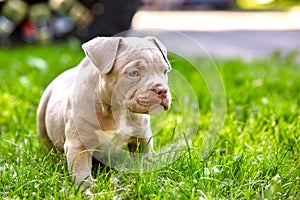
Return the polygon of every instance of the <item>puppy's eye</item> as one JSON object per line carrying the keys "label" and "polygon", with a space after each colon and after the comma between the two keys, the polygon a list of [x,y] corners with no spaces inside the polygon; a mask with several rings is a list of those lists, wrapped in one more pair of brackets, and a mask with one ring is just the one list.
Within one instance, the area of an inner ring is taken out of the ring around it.
{"label": "puppy's eye", "polygon": [[130,75],[128,76],[135,77],[139,75],[139,72],[136,70],[132,71],[128,73]]}

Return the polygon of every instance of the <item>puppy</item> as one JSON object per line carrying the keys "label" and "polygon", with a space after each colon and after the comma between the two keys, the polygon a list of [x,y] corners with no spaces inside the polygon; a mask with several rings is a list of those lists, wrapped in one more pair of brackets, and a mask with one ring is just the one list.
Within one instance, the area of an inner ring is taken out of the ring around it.
{"label": "puppy", "polygon": [[92,153],[95,149],[103,151],[102,156],[107,156],[118,152],[127,145],[132,153],[140,146],[143,153],[150,154],[152,146],[150,120],[149,114],[158,112],[162,109],[166,110],[170,107],[171,97],[168,85],[168,79],[167,74],[171,68],[165,48],[162,43],[153,37],[138,38],[134,37],[98,37],[89,41],[82,46],[86,56],[77,67],[67,70],[52,81],[43,94],[38,107],[37,116],[37,124],[39,133],[42,139],[50,142],[57,148],[64,150],[67,159],[68,169],[77,184],[87,186],[92,179],[91,173],[92,163]]}

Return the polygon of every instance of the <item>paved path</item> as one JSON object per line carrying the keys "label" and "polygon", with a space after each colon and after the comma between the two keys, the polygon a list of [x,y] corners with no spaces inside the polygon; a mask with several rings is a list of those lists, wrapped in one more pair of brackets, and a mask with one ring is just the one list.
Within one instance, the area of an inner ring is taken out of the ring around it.
{"label": "paved path", "polygon": [[[203,46],[210,55],[227,58],[230,57],[240,57],[247,59],[261,58],[269,55],[276,50],[280,50],[284,55],[294,50],[299,51],[299,56],[298,60],[300,61],[300,12],[257,12],[216,12],[212,11],[190,12],[156,12],[140,11],[135,16],[133,22],[133,28],[165,28],[177,31],[180,31],[193,39]],[[182,48],[186,50],[188,54],[198,54],[197,49],[192,46],[184,46],[189,44],[180,42],[177,34],[170,33],[165,36],[173,40],[173,48]]]}

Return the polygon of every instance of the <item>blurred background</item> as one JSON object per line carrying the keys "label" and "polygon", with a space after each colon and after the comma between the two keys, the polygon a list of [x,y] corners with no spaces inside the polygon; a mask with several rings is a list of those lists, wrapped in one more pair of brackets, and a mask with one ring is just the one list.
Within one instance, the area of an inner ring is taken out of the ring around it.
{"label": "blurred background", "polygon": [[[163,0],[42,0],[38,1],[8,0],[0,0],[0,47],[11,47],[22,44],[47,44],[59,41],[64,41],[69,38],[75,38],[82,43],[96,36],[111,36],[132,28],[159,28],[180,31],[193,39],[203,46],[210,54],[221,57],[232,57],[241,56],[247,59],[266,56],[276,50],[280,51],[284,54],[300,50],[300,0]],[[174,42],[180,49],[183,45],[174,37]],[[189,54],[198,54],[193,49],[189,49]]]}
{"label": "blurred background", "polygon": [[1,12],[0,19],[0,39],[2,45],[11,46],[24,42],[33,44],[38,43],[50,43],[56,40],[65,39],[66,37],[73,36],[84,42],[98,35],[109,36],[127,30],[130,26],[132,17],[140,5],[139,0],[84,0],[80,1],[76,0],[41,0],[37,1],[31,0],[27,1],[19,0],[0,0],[0,8]]}

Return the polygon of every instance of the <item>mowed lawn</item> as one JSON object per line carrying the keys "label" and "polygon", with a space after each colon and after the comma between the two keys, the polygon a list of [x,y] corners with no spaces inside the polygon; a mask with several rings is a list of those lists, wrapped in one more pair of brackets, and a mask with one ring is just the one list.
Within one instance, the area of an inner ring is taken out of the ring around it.
{"label": "mowed lawn", "polygon": [[[95,170],[96,184],[93,189],[95,199],[300,199],[300,64],[295,62],[296,52],[283,57],[277,52],[265,59],[248,62],[238,59],[222,60],[214,59],[223,80],[226,93],[226,112],[223,125],[218,142],[212,149],[211,153],[204,160],[199,154],[202,145],[201,132],[207,129],[211,115],[211,100],[205,83],[195,71],[186,69],[189,64],[174,57],[170,57],[173,68],[182,73],[188,80],[198,98],[200,113],[198,135],[194,142],[183,155],[170,164],[154,171],[145,173],[125,173],[116,169],[107,169],[103,167]],[[84,56],[79,44],[72,42],[48,46],[24,46],[11,49],[0,49],[0,195],[2,199],[91,199],[82,195],[83,191],[77,188],[67,171],[64,154],[48,149],[40,143],[38,134],[36,130],[36,111],[39,100],[43,91],[53,78],[66,69],[76,65]],[[173,121],[169,119],[159,133],[163,136],[158,139],[155,145],[164,145],[164,138],[170,139],[168,135],[172,134]],[[196,58],[200,64],[204,59]],[[168,117],[172,119],[172,109]],[[177,102],[174,98],[174,107]]]}

